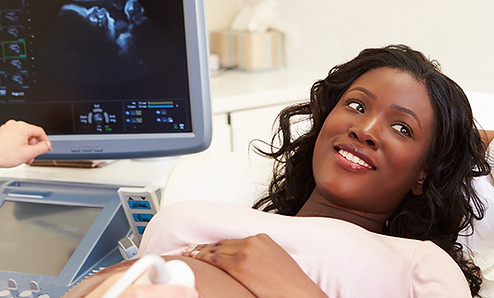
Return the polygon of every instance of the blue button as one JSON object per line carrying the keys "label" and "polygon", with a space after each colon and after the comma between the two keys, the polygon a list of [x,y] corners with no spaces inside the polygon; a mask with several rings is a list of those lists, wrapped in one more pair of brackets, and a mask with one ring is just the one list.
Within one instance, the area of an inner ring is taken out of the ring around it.
{"label": "blue button", "polygon": [[142,235],[143,234],[146,227],[144,226],[137,226],[138,233]]}
{"label": "blue button", "polygon": [[145,201],[128,201],[129,207],[132,209],[151,209],[150,204],[149,202]]}
{"label": "blue button", "polygon": [[139,222],[149,222],[153,216],[153,214],[149,214],[133,213],[133,215],[134,221]]}

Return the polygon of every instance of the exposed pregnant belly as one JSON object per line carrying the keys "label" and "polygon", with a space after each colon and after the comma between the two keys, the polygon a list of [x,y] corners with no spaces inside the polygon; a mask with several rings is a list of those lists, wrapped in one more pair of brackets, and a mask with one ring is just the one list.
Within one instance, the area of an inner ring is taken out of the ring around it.
{"label": "exposed pregnant belly", "polygon": [[[176,259],[184,261],[190,266],[194,273],[196,278],[196,288],[202,298],[215,297],[255,297],[251,292],[235,279],[222,270],[207,263],[191,258],[179,256],[165,256],[164,260],[172,260]],[[64,297],[83,297],[90,294],[100,298],[118,278],[120,275],[132,265],[134,261],[125,261],[107,268],[89,277],[74,287],[71,291],[64,295]]]}

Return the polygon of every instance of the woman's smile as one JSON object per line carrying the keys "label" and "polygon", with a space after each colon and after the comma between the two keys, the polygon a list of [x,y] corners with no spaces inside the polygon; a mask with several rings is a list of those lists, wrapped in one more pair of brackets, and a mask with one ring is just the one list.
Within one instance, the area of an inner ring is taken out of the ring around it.
{"label": "woman's smile", "polygon": [[353,150],[348,147],[343,148],[341,147],[336,147],[335,149],[336,159],[337,163],[341,166],[346,169],[358,171],[365,170],[375,170],[375,166],[373,166],[373,162],[369,158],[364,152],[355,148]]}

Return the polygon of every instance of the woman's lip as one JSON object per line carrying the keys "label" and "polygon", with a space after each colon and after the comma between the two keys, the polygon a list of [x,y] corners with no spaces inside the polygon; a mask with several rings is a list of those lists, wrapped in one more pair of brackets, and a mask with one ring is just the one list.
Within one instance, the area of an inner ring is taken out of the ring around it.
{"label": "woman's lip", "polygon": [[341,150],[348,152],[364,161],[366,163],[374,170],[376,169],[376,166],[372,159],[370,158],[364,150],[358,147],[349,145],[347,144],[341,144],[343,145],[338,145],[334,148],[337,153],[340,149]]}

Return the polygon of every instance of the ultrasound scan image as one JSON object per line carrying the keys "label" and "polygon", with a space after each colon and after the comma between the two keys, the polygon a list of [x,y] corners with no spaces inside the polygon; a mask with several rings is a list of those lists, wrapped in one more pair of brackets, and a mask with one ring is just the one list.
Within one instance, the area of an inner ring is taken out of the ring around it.
{"label": "ultrasound scan image", "polygon": [[55,19],[41,45],[39,57],[47,61],[37,61],[41,63],[51,63],[50,67],[43,65],[56,71],[58,75],[78,81],[98,84],[117,83],[131,80],[149,75],[153,70],[164,67],[156,57],[164,55],[171,50],[171,46],[160,29],[146,14],[145,10],[138,0],[117,0],[95,1],[85,0],[87,1],[65,1],[61,7]]}

